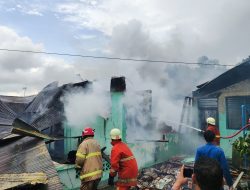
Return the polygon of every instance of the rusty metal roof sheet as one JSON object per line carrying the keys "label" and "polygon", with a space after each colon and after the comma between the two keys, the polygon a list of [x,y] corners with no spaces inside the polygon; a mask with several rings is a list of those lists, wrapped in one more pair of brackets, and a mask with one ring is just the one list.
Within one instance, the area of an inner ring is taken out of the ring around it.
{"label": "rusty metal roof sheet", "polygon": [[59,139],[52,137],[49,136],[40,132],[38,129],[33,126],[28,124],[21,120],[17,118],[16,118],[13,123],[13,128],[11,132],[11,133],[18,134],[24,136],[26,136],[37,137],[41,139],[52,140],[59,140]]}
{"label": "rusty metal roof sheet", "polygon": [[1,147],[0,156],[0,174],[19,174],[24,173],[43,172],[47,175],[48,179],[48,184],[46,185],[46,189],[56,189],[60,190],[62,187],[58,176],[52,161],[45,144],[43,141],[32,137],[25,137],[14,142],[6,144],[6,145]]}
{"label": "rusty metal roof sheet", "polygon": [[3,190],[21,186],[22,188],[26,186],[24,185],[29,185],[30,183],[33,187],[34,186],[37,184],[47,184],[48,182],[48,180],[46,174],[42,172],[38,173],[38,172],[36,173],[30,173],[12,174],[0,174],[0,190]]}

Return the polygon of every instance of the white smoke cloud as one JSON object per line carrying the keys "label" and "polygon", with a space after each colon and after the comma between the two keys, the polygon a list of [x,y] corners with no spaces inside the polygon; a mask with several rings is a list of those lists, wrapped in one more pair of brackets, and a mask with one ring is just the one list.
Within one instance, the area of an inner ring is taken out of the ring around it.
{"label": "white smoke cloud", "polygon": [[[231,0],[223,0],[219,2],[215,0],[203,1],[192,0],[188,1],[178,1],[164,0],[152,1],[144,0],[132,1],[110,0],[104,1],[96,1],[95,5],[87,1],[76,2],[68,1],[60,3],[56,7],[57,12],[63,20],[74,24],[77,29],[83,27],[93,30],[96,30],[114,39],[114,35],[112,33],[114,28],[134,20],[138,20],[147,31],[145,35],[149,35],[157,41],[156,50],[167,41],[175,46],[168,48],[168,53],[165,53],[165,57],[186,60],[193,60],[197,57],[204,55],[218,58],[224,64],[234,64],[240,61],[249,55],[250,50],[246,42],[249,38],[250,26],[248,21],[249,13],[248,8],[250,4],[248,0],[237,1]],[[136,35],[134,39],[134,44],[144,45],[143,36]],[[124,41],[132,35],[135,30],[131,28],[130,33],[123,33]],[[178,42],[180,47],[179,51],[183,54],[175,54]],[[149,47],[147,42],[145,47],[141,46],[144,49],[156,47],[154,46]],[[144,54],[144,58],[152,54],[149,50],[149,54]],[[140,25],[136,29],[141,30]],[[124,47],[132,47],[126,45]]]}
{"label": "white smoke cloud", "polygon": [[[152,90],[152,113],[153,117],[157,118],[157,125],[164,122],[173,126],[175,130],[178,130],[179,125],[170,124],[176,122],[180,122],[180,115],[184,98],[186,96],[191,96],[191,92],[195,90],[195,86],[199,85],[212,79],[227,70],[225,67],[221,67],[210,65],[209,66],[203,65],[194,66],[179,64],[155,63],[146,63],[119,63],[120,67],[124,69],[120,74],[124,75],[127,79],[130,88],[130,92],[135,92],[138,90]],[[114,55],[118,55],[122,57],[131,57],[143,59],[152,59],[157,58],[162,59],[175,58],[175,61],[183,57],[183,53],[182,50],[185,49],[185,39],[176,36],[169,41],[168,40],[164,41],[160,44],[152,37],[139,21],[133,20],[125,24],[121,24],[114,28],[109,45],[110,50]],[[196,61],[205,64],[218,64],[218,60],[214,59],[210,59],[206,56],[202,56]],[[140,115],[140,104],[138,108],[134,108],[133,112],[137,113],[138,119],[142,120],[144,115]],[[126,100],[128,105],[138,105],[134,102],[136,99],[128,97]],[[144,138],[147,138],[148,133],[146,133]],[[138,134],[140,135],[141,131],[137,130]]]}
{"label": "white smoke cloud", "polygon": [[111,107],[110,96],[105,87],[101,85],[103,83],[94,82],[93,85],[90,90],[86,91],[84,91],[81,89],[76,90],[68,93],[63,97],[62,101],[64,104],[64,109],[67,122],[70,127],[81,128],[85,127],[84,126],[92,124],[95,121],[96,117],[100,116],[106,119],[109,116]]}

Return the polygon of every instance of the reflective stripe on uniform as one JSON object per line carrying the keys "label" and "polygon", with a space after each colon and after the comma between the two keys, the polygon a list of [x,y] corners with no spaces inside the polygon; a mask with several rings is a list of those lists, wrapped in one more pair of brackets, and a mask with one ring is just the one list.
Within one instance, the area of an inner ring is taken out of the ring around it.
{"label": "reflective stripe on uniform", "polygon": [[79,152],[77,152],[76,155],[77,156],[84,159],[86,158],[86,154],[82,154]]}
{"label": "reflective stripe on uniform", "polygon": [[76,156],[77,156],[84,159],[87,158],[85,159],[95,156],[101,156],[101,152],[93,152],[86,155],[87,154],[82,154],[78,152],[77,151]]}
{"label": "reflective stripe on uniform", "polygon": [[102,170],[98,170],[93,172],[87,173],[85,174],[80,176],[80,178],[81,180],[85,178],[94,176],[102,173]]}
{"label": "reflective stripe on uniform", "polygon": [[135,182],[137,181],[137,178],[131,178],[123,179],[119,178],[118,181],[118,182],[122,183],[126,183]]}
{"label": "reflective stripe on uniform", "polygon": [[81,169],[81,166],[80,166],[76,164],[75,167],[79,169]]}
{"label": "reflective stripe on uniform", "polygon": [[132,156],[129,156],[131,157],[124,158],[120,160],[122,162],[134,159],[136,157]]}
{"label": "reflective stripe on uniform", "polygon": [[87,154],[86,159],[94,156],[101,156],[101,152],[94,152]]}

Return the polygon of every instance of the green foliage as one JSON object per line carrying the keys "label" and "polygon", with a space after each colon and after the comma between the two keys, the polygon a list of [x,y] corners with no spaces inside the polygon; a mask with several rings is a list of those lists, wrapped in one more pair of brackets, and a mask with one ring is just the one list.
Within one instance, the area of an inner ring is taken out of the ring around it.
{"label": "green foliage", "polygon": [[233,147],[240,153],[240,157],[242,158],[244,154],[245,155],[250,156],[250,134],[249,134],[244,138],[245,137],[240,137],[236,140],[235,141],[233,144]]}

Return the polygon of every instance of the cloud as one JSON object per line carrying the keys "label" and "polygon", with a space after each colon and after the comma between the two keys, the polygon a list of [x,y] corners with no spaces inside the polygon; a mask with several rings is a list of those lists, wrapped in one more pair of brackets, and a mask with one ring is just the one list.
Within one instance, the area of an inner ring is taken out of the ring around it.
{"label": "cloud", "polygon": [[[16,34],[15,31],[9,28],[4,26],[0,26],[0,48],[9,49],[10,49],[31,50],[36,51],[42,50],[43,48],[42,44],[33,44],[32,40],[30,38],[26,37],[21,37]],[[0,52],[1,54],[0,60],[1,64],[0,67],[7,70],[11,71],[15,71],[17,69],[21,69],[23,70],[37,67],[41,64],[40,60],[34,61],[37,57],[36,55],[32,55],[26,56],[26,55],[22,53],[6,52]]]}
{"label": "cloud", "polygon": [[28,1],[24,1],[20,2],[20,1],[13,0],[11,1],[1,2],[0,4],[0,8],[2,8],[5,10],[3,11],[12,12],[17,11],[25,15],[39,16],[43,16],[43,12],[47,9],[46,6],[45,4],[44,6],[44,1],[33,1],[32,3]]}
{"label": "cloud", "polygon": [[[36,93],[40,91],[43,87],[49,83],[57,80],[61,83],[65,83],[74,81],[77,79],[75,75],[77,70],[67,62],[60,58],[46,55],[38,54],[16,52],[0,51],[0,69],[1,67],[0,83],[1,89],[0,87],[1,94],[18,95],[22,95],[22,89],[25,85],[27,88],[27,95]],[[34,43],[29,37],[23,36],[18,35],[14,30],[5,26],[0,26],[0,48],[9,49],[27,50],[34,51],[44,51],[44,46],[40,43]]]}
{"label": "cloud", "polygon": [[[207,55],[219,59],[222,64],[235,64],[249,55],[250,48],[246,42],[249,38],[250,26],[248,20],[250,13],[247,8],[250,6],[250,1],[244,0],[237,2],[233,0],[224,0],[218,1],[214,0],[200,1],[197,0],[183,1],[160,0],[156,1],[145,0],[129,1],[116,0],[96,1],[80,1],[64,0],[46,1],[36,0],[31,3],[28,1],[18,2],[20,1],[12,1],[0,2],[0,7],[4,10],[18,11],[24,14],[47,15],[47,13],[51,13],[65,23],[72,23],[69,30],[75,29],[73,36],[77,37],[78,41],[83,40],[82,47],[86,39],[95,41],[92,43],[97,43],[91,35],[84,33],[84,29],[92,32],[97,31],[96,39],[110,38],[114,39],[113,32],[117,28],[134,20],[140,23],[139,30],[142,30],[154,40],[152,45],[157,46],[163,46],[172,41],[176,41],[181,42],[179,52],[181,54],[176,54],[176,46],[172,48],[169,44],[167,59],[172,57],[175,59],[182,58],[186,61],[193,61],[202,55]],[[104,49],[96,52],[108,53]],[[123,38],[128,39],[125,33]],[[79,35],[79,31],[83,32]],[[99,48],[102,45],[98,44]],[[107,43],[102,41],[101,43]],[[142,45],[142,42],[138,42]]]}
{"label": "cloud", "polygon": [[[76,30],[73,37],[77,37],[79,41],[88,39],[89,44],[95,37],[89,34],[95,31],[96,38],[106,37],[106,45],[102,52],[109,56],[146,59],[196,62],[198,58],[204,55],[208,56],[208,61],[213,63],[216,59],[223,63],[233,64],[240,58],[246,57],[250,49],[246,43],[250,29],[249,25],[246,19],[250,16],[247,8],[249,4],[246,0],[236,3],[230,0],[223,0],[219,2],[214,0],[202,2],[197,0],[185,1],[167,1],[163,0],[155,1],[132,1],[109,0],[105,1],[56,1],[56,6],[37,8],[38,12],[45,10],[54,11],[62,21],[71,23]],[[127,80],[127,88],[132,91],[149,89],[153,90],[154,109],[159,118],[169,117],[176,120],[179,115],[183,97],[190,94],[196,85],[207,81],[223,72],[226,68],[206,67],[153,63],[137,63],[125,61],[82,59],[65,59],[51,56],[15,53],[11,52],[0,52],[0,67],[4,74],[0,75],[1,89],[2,93],[9,91],[14,92],[26,85],[32,92],[38,91],[47,84],[58,79],[62,83],[79,81],[78,73],[83,79],[94,80],[102,80],[109,84],[110,76],[125,76]],[[26,49],[38,51],[46,49],[43,44],[34,43],[29,37],[20,36],[12,29],[5,27],[0,27],[0,47],[14,49]],[[76,33],[80,29],[86,29],[88,33]],[[25,5],[22,4],[16,8],[22,9]],[[80,53],[82,48],[75,47]]]}
{"label": "cloud", "polygon": [[[228,0],[217,1],[213,0],[209,1],[200,1],[196,0],[186,1],[178,1],[162,0],[154,1],[142,0],[134,1],[109,0],[105,1],[97,1],[93,4],[89,1],[72,2],[74,1],[58,3],[56,10],[64,21],[71,22],[78,28],[84,27],[102,32],[106,35],[112,37],[112,33],[114,29],[121,25],[131,22],[131,20],[137,20],[143,27],[155,42],[153,42],[159,45],[163,45],[162,41],[180,40],[186,46],[182,53],[187,60],[193,60],[202,55],[207,55],[218,59],[225,64],[234,64],[239,61],[248,56],[250,49],[246,42],[249,38],[250,26],[248,20],[250,13],[247,8],[250,4],[249,0],[243,0],[239,2]],[[123,38],[127,38],[126,33]],[[142,42],[136,41],[141,44]]]}

